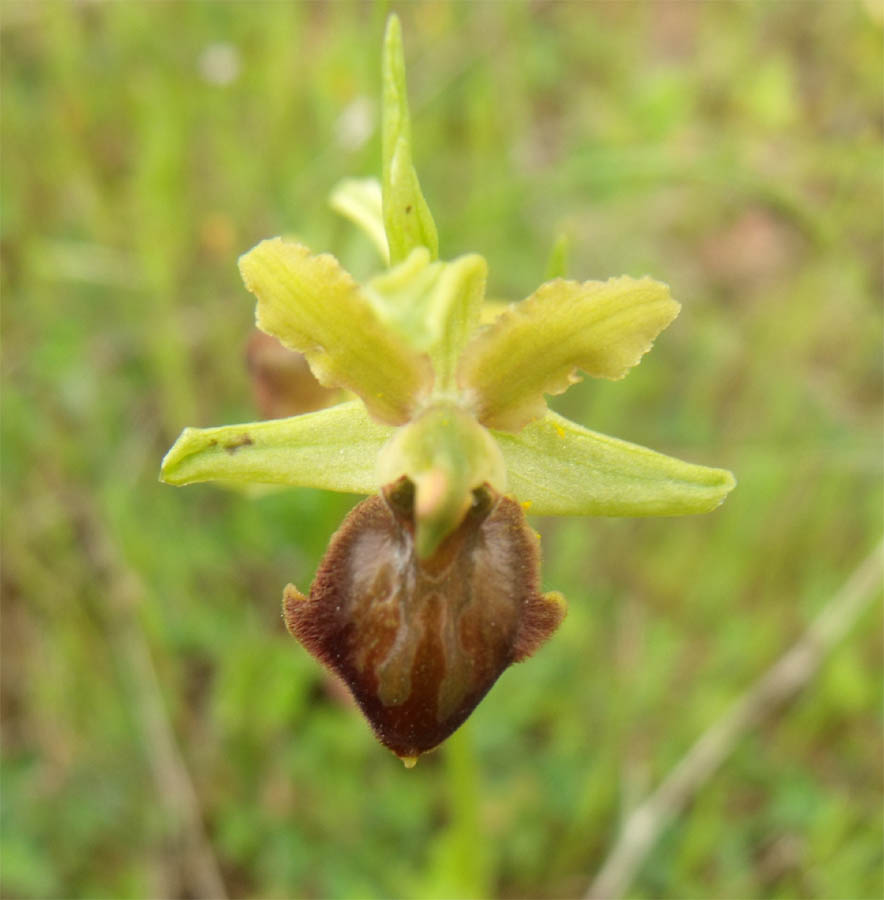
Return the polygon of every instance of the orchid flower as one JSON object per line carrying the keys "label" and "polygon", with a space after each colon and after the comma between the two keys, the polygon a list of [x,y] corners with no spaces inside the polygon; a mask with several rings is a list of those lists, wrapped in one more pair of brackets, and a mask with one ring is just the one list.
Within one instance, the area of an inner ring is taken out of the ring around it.
{"label": "orchid flower", "polygon": [[413,166],[401,33],[397,17],[389,17],[383,55],[382,181],[345,180],[332,196],[332,205],[366,230],[388,267],[361,285],[332,256],[279,237],[263,241],[238,260],[246,287],[257,299],[257,327],[303,355],[322,386],[348,390],[356,399],[290,418],[184,431],[162,462],[161,480],[174,486],[206,481],[302,486],[370,495],[349,514],[331,541],[308,597],[288,584],[282,606],[289,631],[314,655],[345,681],[381,741],[410,765],[457,729],[508,666],[529,656],[552,634],[566,613],[562,596],[539,591],[539,540],[524,515],[648,516],[704,513],[717,507],[736,483],[730,472],[682,461],[587,429],[548,410],[545,395],[565,392],[580,370],[591,376],[616,380],[625,376],[680,311],[666,284],[644,277],[593,281],[551,280],[483,325],[487,263],[476,253],[440,261],[436,228]]}

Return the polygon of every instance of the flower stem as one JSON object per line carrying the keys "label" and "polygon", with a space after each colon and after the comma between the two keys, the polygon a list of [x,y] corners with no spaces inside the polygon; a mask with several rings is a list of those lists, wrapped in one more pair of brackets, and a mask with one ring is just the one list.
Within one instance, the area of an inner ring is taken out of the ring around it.
{"label": "flower stem", "polygon": [[483,897],[489,895],[491,868],[487,841],[483,837],[480,820],[479,801],[479,766],[468,721],[459,728],[445,744],[446,764],[449,786],[450,830],[447,836],[450,842],[452,872],[461,896],[468,897]]}

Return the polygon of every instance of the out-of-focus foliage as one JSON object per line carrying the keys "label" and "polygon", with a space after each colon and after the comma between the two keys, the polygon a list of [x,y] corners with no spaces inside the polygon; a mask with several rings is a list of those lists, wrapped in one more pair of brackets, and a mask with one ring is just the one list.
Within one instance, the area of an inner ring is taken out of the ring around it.
{"label": "out-of-focus foliage", "polygon": [[[542,279],[555,234],[569,233],[572,278],[651,274],[668,282],[684,311],[643,364],[621,383],[584,382],[556,405],[590,427],[736,472],[741,484],[722,510],[695,520],[543,520],[546,584],[569,597],[570,615],[543,654],[506,674],[474,716],[468,733],[409,772],[377,746],[361,720],[282,627],[279,586],[292,579],[304,588],[351,499],[298,490],[253,498],[205,485],[181,491],[156,484],[157,461],[182,426],[253,418],[244,353],[254,307],[236,272],[235,257],[269,234],[289,232],[336,253],[354,274],[370,274],[375,250],[325,203],[340,177],[377,172],[378,57],[385,9],[357,3],[5,3],[2,7],[3,574],[2,894],[21,897],[174,896],[193,894],[174,816],[176,801],[157,787],[164,764],[137,650],[145,640],[227,889],[234,896],[579,896],[604,858],[620,820],[739,692],[786,648],[877,539],[881,526],[881,24],[871,3],[423,3],[400,8],[408,52],[416,160],[446,258],[477,248],[489,258],[492,297],[522,298]],[[649,857],[631,891],[635,897],[873,897],[882,894],[880,615],[866,615],[796,703],[745,740]]]}

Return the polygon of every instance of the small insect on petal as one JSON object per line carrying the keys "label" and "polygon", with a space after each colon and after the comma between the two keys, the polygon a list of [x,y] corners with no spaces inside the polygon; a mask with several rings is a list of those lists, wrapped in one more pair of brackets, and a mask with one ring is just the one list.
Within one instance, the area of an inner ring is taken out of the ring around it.
{"label": "small insect on petal", "polygon": [[285,590],[284,613],[288,630],[317,658],[344,679],[381,742],[403,759],[414,758],[438,745],[460,726],[510,663],[524,660],[549,638],[565,615],[566,605],[560,594],[539,594],[539,540],[527,525],[520,505],[486,486],[474,492],[473,503],[461,524],[428,559],[419,559],[414,542],[414,486],[405,477],[355,507],[333,538],[307,598],[290,585]]}

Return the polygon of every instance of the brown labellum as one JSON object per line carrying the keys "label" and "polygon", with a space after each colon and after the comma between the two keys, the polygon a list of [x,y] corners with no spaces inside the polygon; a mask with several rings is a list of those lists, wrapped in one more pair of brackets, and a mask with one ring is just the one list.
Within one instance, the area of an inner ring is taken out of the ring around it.
{"label": "brown labellum", "polygon": [[464,721],[509,664],[525,659],[551,635],[565,615],[565,602],[559,594],[539,594],[539,540],[527,525],[520,505],[486,487],[474,492],[474,503],[459,526],[429,559],[419,560],[414,543],[413,486],[405,477],[354,508],[332,539],[307,599],[290,584],[285,590],[284,613],[288,629],[307,649],[345,681],[383,744],[408,761],[443,742]]}

